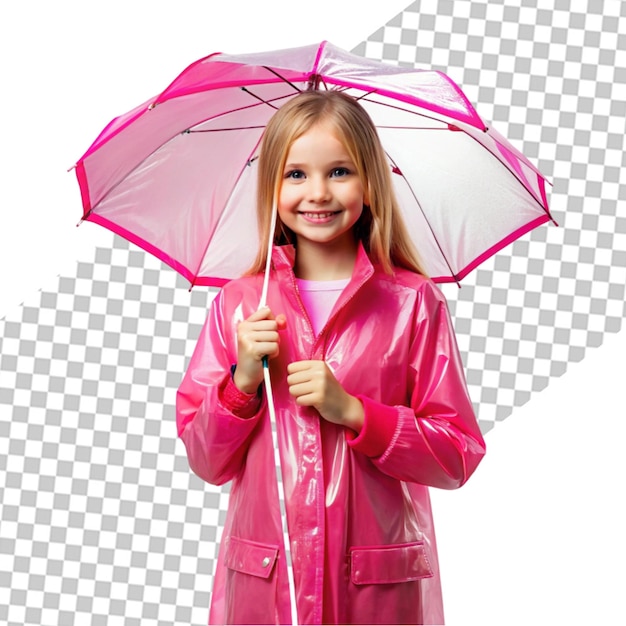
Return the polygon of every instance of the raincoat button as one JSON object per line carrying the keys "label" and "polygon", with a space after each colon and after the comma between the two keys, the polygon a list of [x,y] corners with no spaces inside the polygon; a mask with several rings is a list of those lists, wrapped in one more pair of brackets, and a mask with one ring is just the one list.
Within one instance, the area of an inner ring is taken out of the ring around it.
{"label": "raincoat button", "polygon": [[262,562],[262,566],[265,567],[267,567],[269,565],[270,561],[269,557],[265,557]]}

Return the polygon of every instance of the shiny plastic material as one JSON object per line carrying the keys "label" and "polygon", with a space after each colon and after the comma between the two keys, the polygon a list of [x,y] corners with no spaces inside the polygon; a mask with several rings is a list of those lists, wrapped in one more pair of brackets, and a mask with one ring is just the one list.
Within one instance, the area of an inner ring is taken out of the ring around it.
{"label": "shiny plastic material", "polygon": [[[274,249],[268,303],[273,312],[286,314],[287,328],[282,335],[280,356],[270,361],[283,467],[299,619],[302,624],[442,624],[443,620],[440,581],[428,486],[450,489],[464,485],[484,455],[485,447],[468,395],[453,331],[443,296],[430,280],[403,270],[390,277],[372,265],[361,247],[353,276],[319,335],[315,337],[299,297],[292,269],[294,250],[288,246]],[[193,472],[212,484],[233,481],[213,589],[210,624],[290,623],[289,600],[270,427],[266,403],[249,419],[238,418],[221,403],[219,391],[237,358],[235,325],[257,309],[263,276],[233,280],[217,295],[177,396],[177,423]],[[363,400],[366,424],[360,434],[323,420],[313,408],[296,406],[286,383],[286,364],[301,359],[325,359],[346,390]]]}

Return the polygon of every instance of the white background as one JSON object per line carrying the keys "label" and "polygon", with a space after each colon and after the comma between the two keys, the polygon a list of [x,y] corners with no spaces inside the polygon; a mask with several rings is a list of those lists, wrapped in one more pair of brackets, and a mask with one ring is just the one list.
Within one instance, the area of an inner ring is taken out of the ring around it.
{"label": "white background", "polygon": [[[92,261],[95,247],[111,245],[112,235],[90,223],[75,227],[82,213],[75,174],[66,172],[109,120],[158,92],[189,63],[214,51],[242,52],[302,45],[327,39],[348,51],[408,5],[410,0],[376,2],[323,0],[307,3],[272,0],[236,2],[180,1],[39,2],[3,3],[0,9],[0,67],[3,84],[0,112],[3,127],[0,190],[0,317],[8,316],[38,289],[54,290],[58,275],[74,276],[77,260]],[[449,625],[625,623],[626,554],[624,501],[625,457],[622,449],[626,436],[624,398],[626,333],[605,336],[605,346],[588,352],[584,362],[576,364],[487,435],[488,455],[470,482],[461,491],[433,493],[448,621]]]}

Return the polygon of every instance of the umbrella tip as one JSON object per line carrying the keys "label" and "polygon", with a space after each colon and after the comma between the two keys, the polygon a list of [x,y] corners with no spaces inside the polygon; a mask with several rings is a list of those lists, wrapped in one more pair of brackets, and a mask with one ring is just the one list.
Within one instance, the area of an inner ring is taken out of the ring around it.
{"label": "umbrella tip", "polygon": [[84,213],[80,220],[76,225],[76,227],[79,227],[84,221],[88,220],[89,216],[92,214],[93,210],[91,207],[89,210]]}
{"label": "umbrella tip", "polygon": [[307,86],[307,91],[315,90],[319,90],[319,86],[321,79],[321,78],[320,74],[314,73],[310,75]]}

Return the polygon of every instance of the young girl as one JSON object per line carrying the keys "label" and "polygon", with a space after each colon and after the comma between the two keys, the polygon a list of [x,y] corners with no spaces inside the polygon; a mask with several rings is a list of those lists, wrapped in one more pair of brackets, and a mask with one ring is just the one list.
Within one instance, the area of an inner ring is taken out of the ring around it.
{"label": "young girl", "polygon": [[[355,100],[337,91],[305,91],[280,108],[267,126],[258,163],[258,207],[263,243],[269,236],[273,199],[277,193],[278,218],[273,250],[262,247],[250,274],[226,284],[215,300],[177,396],[177,424],[193,471],[212,485],[233,481],[213,589],[210,624],[291,624],[288,583],[262,361],[268,355],[279,436],[299,624],[442,624],[443,616],[433,524],[427,486],[451,489],[464,485],[486,451],[467,392],[455,338],[443,295],[423,274],[393,196],[390,168],[370,117]],[[273,255],[266,309],[259,309],[266,255]]]}

